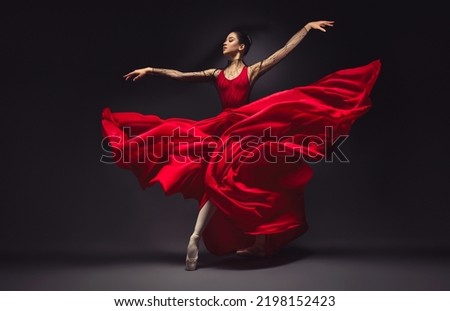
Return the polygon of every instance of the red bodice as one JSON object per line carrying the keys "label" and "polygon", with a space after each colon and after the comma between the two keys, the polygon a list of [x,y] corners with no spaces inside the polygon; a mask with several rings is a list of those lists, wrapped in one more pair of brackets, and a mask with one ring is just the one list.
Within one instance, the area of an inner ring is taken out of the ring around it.
{"label": "red bodice", "polygon": [[229,79],[225,77],[224,70],[220,72],[216,80],[216,87],[217,87],[223,110],[230,108],[236,108],[244,105],[248,103],[251,88],[250,83],[248,77],[248,67],[244,66],[239,75],[233,79]]}

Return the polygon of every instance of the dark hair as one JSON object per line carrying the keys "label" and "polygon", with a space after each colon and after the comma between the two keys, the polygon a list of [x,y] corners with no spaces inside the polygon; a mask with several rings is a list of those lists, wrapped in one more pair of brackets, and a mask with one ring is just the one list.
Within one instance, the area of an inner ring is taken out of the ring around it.
{"label": "dark hair", "polygon": [[243,31],[237,30],[233,30],[235,31],[231,31],[231,32],[236,34],[239,44],[244,44],[245,46],[244,54],[245,56],[248,52],[250,48],[252,43],[252,39],[249,34]]}

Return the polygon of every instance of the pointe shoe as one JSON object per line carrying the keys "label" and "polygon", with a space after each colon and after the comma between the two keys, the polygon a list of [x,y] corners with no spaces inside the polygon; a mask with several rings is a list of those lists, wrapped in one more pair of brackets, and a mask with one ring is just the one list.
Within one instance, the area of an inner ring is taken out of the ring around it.
{"label": "pointe shoe", "polygon": [[236,251],[236,255],[244,257],[265,257],[265,250],[262,248],[254,245],[247,248],[238,250]]}
{"label": "pointe shoe", "polygon": [[186,257],[186,263],[185,270],[188,271],[193,271],[197,269],[198,257],[192,258],[192,259],[187,256]]}
{"label": "pointe shoe", "polygon": [[[198,257],[198,252],[200,236],[195,234],[193,234],[190,238],[189,244],[187,249],[186,262],[185,270],[188,271],[193,271],[197,269]],[[188,254],[192,254],[194,252],[195,256],[190,258]]]}

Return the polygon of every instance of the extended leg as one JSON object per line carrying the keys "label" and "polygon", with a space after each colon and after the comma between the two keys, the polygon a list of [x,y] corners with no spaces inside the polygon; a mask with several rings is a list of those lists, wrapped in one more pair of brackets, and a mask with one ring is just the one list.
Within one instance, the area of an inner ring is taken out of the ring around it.
{"label": "extended leg", "polygon": [[200,210],[197,217],[196,223],[194,229],[193,235],[197,235],[201,236],[201,235],[206,227],[207,224],[213,215],[217,208],[209,199]]}
{"label": "extended leg", "polygon": [[191,271],[196,270],[198,258],[199,244],[200,239],[203,232],[207,224],[213,215],[217,208],[212,202],[208,200],[200,210],[198,214],[194,229],[194,231],[191,236],[187,249],[186,264],[186,270]]}

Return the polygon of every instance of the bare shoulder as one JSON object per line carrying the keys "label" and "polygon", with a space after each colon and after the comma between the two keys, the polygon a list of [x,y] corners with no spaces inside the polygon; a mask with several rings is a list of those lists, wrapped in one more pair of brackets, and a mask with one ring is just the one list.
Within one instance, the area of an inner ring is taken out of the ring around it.
{"label": "bare shoulder", "polygon": [[248,66],[248,77],[251,83],[252,83],[256,80],[259,75],[261,68],[262,62],[264,61],[260,61]]}
{"label": "bare shoulder", "polygon": [[222,70],[218,68],[213,68],[215,69],[210,69],[212,73],[211,73],[214,77],[214,79],[215,77],[216,79]]}
{"label": "bare shoulder", "polygon": [[210,68],[212,69],[208,69],[194,72],[187,72],[183,73],[183,77],[184,77],[186,81],[199,81],[197,82],[204,81],[208,81],[215,80],[220,72],[219,69],[214,68]]}
{"label": "bare shoulder", "polygon": [[215,68],[210,68],[212,69],[208,69],[201,71],[202,74],[207,77],[212,77],[216,78],[220,72],[222,70]]}

